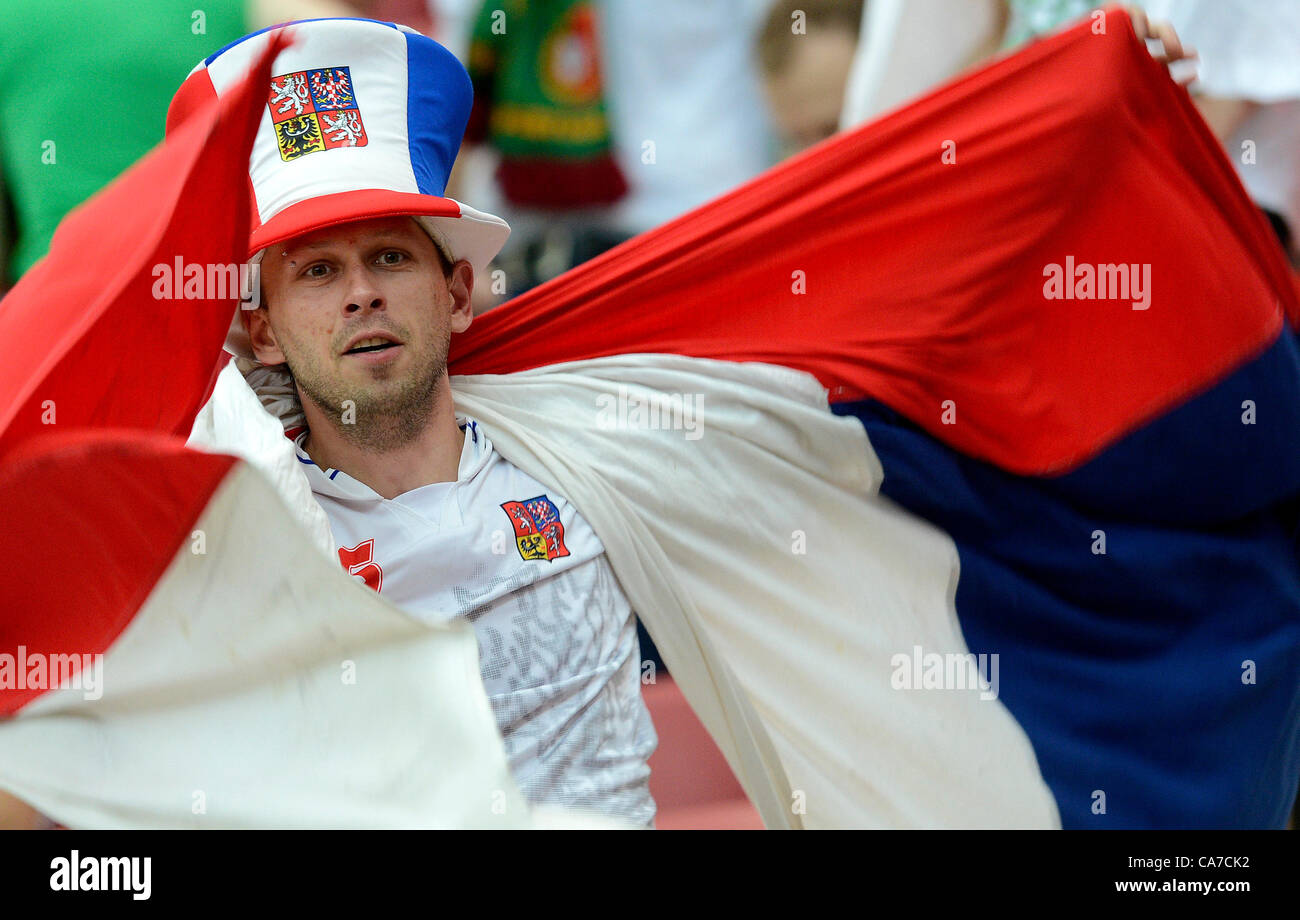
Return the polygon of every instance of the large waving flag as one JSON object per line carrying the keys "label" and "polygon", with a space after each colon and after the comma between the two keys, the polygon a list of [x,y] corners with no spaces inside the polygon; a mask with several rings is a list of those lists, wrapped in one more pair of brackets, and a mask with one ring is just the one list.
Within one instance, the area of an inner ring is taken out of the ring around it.
{"label": "large waving flag", "polygon": [[[571,357],[666,351],[732,360],[769,361],[810,371],[828,388],[835,411],[861,418],[883,470],[882,493],[951,536],[961,562],[954,607],[970,649],[1001,656],[1001,698],[1027,732],[1066,826],[1284,826],[1300,775],[1300,582],[1296,500],[1300,490],[1300,364],[1285,318],[1300,319],[1295,284],[1279,247],[1188,98],[1134,38],[1122,13],[1110,10],[1101,36],[1086,23],[967,76],[879,122],[828,142],[704,209],[656,230],[488,316],[456,341],[454,370],[495,373]],[[1143,288],[1102,297],[1096,282],[1120,271]]]}
{"label": "large waving flag", "polygon": [[1284,826],[1300,776],[1300,568],[1296,563],[1300,485],[1300,363],[1287,319],[1300,319],[1294,278],[1266,222],[1242,192],[1231,166],[1185,94],[1136,40],[1123,13],[1111,9],[1102,35],[1091,21],[971,74],[872,125],[832,140],[706,208],[652,232],[489,315],[456,341],[454,371],[498,372],[570,358],[657,351],[777,363],[810,371],[828,388],[834,411],[861,419],[884,472],[881,493],[951,536],[960,559],[954,607],[970,649],[1001,656],[1001,697],[1028,734],[1067,827]]}
{"label": "large waving flag", "polygon": [[[679,682],[770,826],[1279,826],[1294,797],[1300,760],[1300,566],[1296,556],[1300,363],[1285,317],[1299,317],[1294,278],[1185,94],[1148,56],[1121,11],[1109,10],[1105,35],[1084,26],[1025,49],[849,135],[844,136],[484,317],[452,344],[457,407],[482,419],[503,455],[575,503],[592,524]],[[304,649],[283,664],[340,763],[314,786],[329,806],[262,812],[266,824],[388,822],[408,789],[389,782],[385,803],[336,780],[372,755],[339,743],[355,713],[319,677],[350,634],[326,641],[305,583],[349,580],[266,549],[266,572],[250,572],[249,533],[284,534],[312,515],[271,501],[247,462],[219,461],[154,433],[183,434],[211,389],[232,303],[194,301],[162,317],[141,286],[155,260],[241,262],[248,222],[214,181],[180,188],[176,175],[201,167],[231,178],[247,160],[253,93],[188,123],[197,137],[225,123],[219,145],[169,143],[70,221],[105,224],[150,181],[150,162],[175,191],[123,247],[98,258],[58,236],[42,277],[64,281],[56,304],[30,274],[1,305],[0,452],[15,450],[32,482],[103,484],[55,500],[0,503],[4,549],[35,562],[6,574],[2,646],[106,652],[102,699],[62,718],[71,688],[4,695],[0,783],[67,824],[179,824],[177,794],[197,790],[195,753],[216,724],[257,745],[260,704],[284,692],[283,681],[261,680],[270,650]],[[196,604],[273,576],[289,602],[215,674],[211,623],[226,603]],[[481,800],[514,796],[487,741],[475,772],[443,756],[434,781],[473,790],[471,809],[424,801],[416,824],[501,824]],[[146,491],[172,496],[170,529],[135,536],[140,566],[117,566],[110,550],[84,554],[59,534],[94,532],[95,545],[118,546],[138,523],[108,512],[136,468]],[[230,366],[207,409],[207,446],[239,451],[242,429],[271,422]],[[930,656],[953,662],[970,652],[999,661],[995,681],[927,690]],[[189,736],[146,785],[129,782],[130,766],[185,706]],[[602,417],[600,400],[691,409],[699,433]],[[463,665],[439,717],[481,740],[480,700]],[[347,602],[369,603],[396,660],[428,636],[358,588]],[[23,583],[109,585],[79,619],[68,594],[17,588]],[[220,558],[195,568],[185,530],[200,519]],[[295,735],[266,760],[290,770],[322,739]],[[98,785],[50,753],[70,743],[94,754]],[[292,480],[272,442],[255,462],[277,482]],[[58,505],[64,526],[22,530],[21,519]],[[262,507],[257,523],[235,519],[217,497]],[[212,230],[177,232],[197,212]],[[21,749],[42,771],[11,767]],[[50,398],[58,418],[52,430],[40,424]],[[257,823],[239,805],[223,821]],[[222,798],[245,794],[237,777]],[[206,625],[177,616],[188,605]]]}

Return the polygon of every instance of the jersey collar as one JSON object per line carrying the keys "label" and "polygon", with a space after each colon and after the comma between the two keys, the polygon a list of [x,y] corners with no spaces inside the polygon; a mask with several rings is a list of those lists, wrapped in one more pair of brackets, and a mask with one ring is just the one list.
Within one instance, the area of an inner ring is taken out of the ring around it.
{"label": "jersey collar", "polygon": [[[345,500],[360,501],[383,501],[383,497],[362,482],[337,469],[322,469],[303,451],[303,444],[309,432],[305,430],[294,439],[295,456],[306,474],[313,492]],[[492,451],[491,443],[476,420],[467,416],[456,415],[457,426],[466,434],[459,461],[457,483],[468,482],[484,467]]]}

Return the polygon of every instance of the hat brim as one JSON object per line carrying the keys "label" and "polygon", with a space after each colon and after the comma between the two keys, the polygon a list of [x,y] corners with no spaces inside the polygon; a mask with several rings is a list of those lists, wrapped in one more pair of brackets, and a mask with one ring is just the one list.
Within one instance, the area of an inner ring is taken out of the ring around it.
{"label": "hat brim", "polygon": [[[480,211],[449,198],[379,189],[343,192],[315,197],[286,208],[250,233],[249,261],[260,262],[265,248],[311,232],[362,220],[398,216],[413,216],[453,261],[466,260],[471,264],[476,280],[484,278],[488,264],[499,253],[510,233],[509,225],[500,217]],[[226,343],[226,350],[235,356],[255,359],[237,307]]]}

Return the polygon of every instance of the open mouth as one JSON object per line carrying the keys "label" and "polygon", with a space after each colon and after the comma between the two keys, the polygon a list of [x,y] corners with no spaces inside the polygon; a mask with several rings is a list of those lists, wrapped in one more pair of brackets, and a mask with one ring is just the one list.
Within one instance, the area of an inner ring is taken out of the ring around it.
{"label": "open mouth", "polygon": [[345,354],[360,354],[384,351],[398,346],[399,343],[389,340],[375,337],[363,340],[345,352]]}

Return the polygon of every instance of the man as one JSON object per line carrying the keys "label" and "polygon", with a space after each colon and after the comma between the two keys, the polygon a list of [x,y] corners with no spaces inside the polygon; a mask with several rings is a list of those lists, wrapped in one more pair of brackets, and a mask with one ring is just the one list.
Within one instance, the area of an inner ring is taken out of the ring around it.
{"label": "man", "polygon": [[849,2],[838,0],[785,0],[771,7],[755,45],[762,72],[765,92],[782,144],[783,155],[792,155],[829,137],[838,131],[845,90],[856,51],[863,6],[860,0]]}
{"label": "man", "polygon": [[317,499],[327,512],[344,566],[370,587],[417,616],[435,620],[465,615],[478,633],[483,677],[518,784],[533,801],[593,809],[646,825],[653,817],[646,762],[655,745],[654,732],[640,694],[640,658],[633,614],[593,532],[572,506],[500,457],[474,420],[455,416],[446,367],[450,335],[470,326],[473,271],[467,260],[450,263],[413,219],[398,217],[356,222],[298,237],[266,255],[262,277],[265,306],[249,314],[250,336],[258,361],[288,365],[309,426],[296,442]]}
{"label": "man", "polygon": [[[294,44],[279,56],[249,171],[261,220],[250,245],[261,268],[261,306],[240,312],[229,348],[264,365],[287,368],[305,425],[295,447],[316,499],[328,516],[341,564],[362,583],[418,618],[435,623],[465,616],[477,632],[483,678],[518,786],[532,802],[586,809],[649,827],[654,815],[646,763],[657,741],[640,693],[640,658],[633,614],[595,535],[573,506],[501,457],[475,419],[456,415],[446,367],[450,336],[469,328],[475,276],[505,240],[505,223],[441,196],[469,111],[469,79],[453,55],[423,35],[384,24],[357,20],[323,20],[293,25]],[[170,120],[174,125],[195,97],[221,88],[269,38],[264,32],[226,49],[197,69],[178,94]],[[423,77],[407,83],[407,68]]]}

